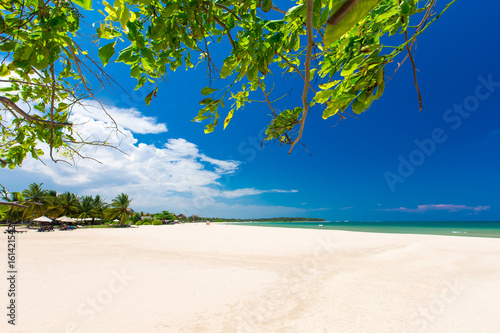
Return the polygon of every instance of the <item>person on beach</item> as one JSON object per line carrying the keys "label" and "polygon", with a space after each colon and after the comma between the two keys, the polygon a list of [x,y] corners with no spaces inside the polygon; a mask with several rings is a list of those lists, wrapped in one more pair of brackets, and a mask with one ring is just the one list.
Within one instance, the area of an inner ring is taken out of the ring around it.
{"label": "person on beach", "polygon": [[206,226],[210,226],[210,221],[206,221]]}

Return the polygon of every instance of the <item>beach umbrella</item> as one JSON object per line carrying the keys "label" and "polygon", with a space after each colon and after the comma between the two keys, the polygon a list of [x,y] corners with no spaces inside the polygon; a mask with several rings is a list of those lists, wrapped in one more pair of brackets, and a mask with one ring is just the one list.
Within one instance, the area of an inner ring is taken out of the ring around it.
{"label": "beach umbrella", "polygon": [[34,221],[38,222],[42,222],[43,224],[43,222],[48,223],[52,222],[52,219],[49,218],[45,216],[40,216],[42,217],[39,217],[33,220]]}
{"label": "beach umbrella", "polygon": [[66,216],[62,216],[64,217],[57,218],[56,220],[64,223],[74,223],[75,221],[74,219]]}

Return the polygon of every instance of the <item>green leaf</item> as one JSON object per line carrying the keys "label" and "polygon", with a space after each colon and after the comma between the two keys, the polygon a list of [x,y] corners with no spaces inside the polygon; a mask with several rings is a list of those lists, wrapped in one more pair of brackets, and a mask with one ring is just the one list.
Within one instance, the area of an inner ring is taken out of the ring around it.
{"label": "green leaf", "polygon": [[5,65],[7,64],[2,64],[0,68],[0,75],[1,77],[5,77],[9,75],[10,73],[10,72],[7,66]]}
{"label": "green leaf", "polygon": [[373,96],[367,97],[369,98],[364,99],[364,95],[360,95],[359,97],[354,100],[351,106],[354,113],[359,114],[369,108],[373,101]]}
{"label": "green leaf", "polygon": [[325,90],[332,88],[334,86],[340,82],[340,80],[334,80],[334,81],[324,84],[320,84],[319,87],[320,89]]}
{"label": "green leaf", "polygon": [[[329,24],[328,23],[324,38],[324,43],[325,47],[329,47],[347,32],[352,28],[372,10],[381,0],[360,0],[352,9],[352,10],[343,17],[338,24],[334,26]],[[335,13],[333,11],[332,15]]]}
{"label": "green leaf", "polygon": [[323,119],[326,119],[336,114],[339,110],[336,106],[330,106],[325,109],[322,116]]}
{"label": "green leaf", "polygon": [[145,102],[148,107],[151,101],[153,96],[156,97],[157,92],[158,88],[157,86],[156,89],[155,89],[148,94],[145,99]]}
{"label": "green leaf", "polygon": [[153,51],[147,48],[142,48],[141,51],[141,58],[144,69],[148,70],[149,71],[154,71],[154,67],[156,62]]}
{"label": "green leaf", "polygon": [[206,96],[218,90],[219,89],[209,88],[211,87],[206,87],[201,90],[201,94],[204,96]]}
{"label": "green leaf", "polygon": [[284,18],[286,19],[284,20],[293,20],[301,17],[305,17],[306,15],[306,5],[304,4],[300,4],[289,9],[286,14]]}
{"label": "green leaf", "polygon": [[210,98],[206,98],[199,102],[200,105],[208,105],[212,104],[214,100],[213,99],[212,97],[208,97]]}
{"label": "green leaf", "polygon": [[222,69],[221,70],[220,74],[220,78],[225,78],[231,74],[236,67],[237,69],[237,67],[239,63],[234,55],[232,55],[224,60]]}
{"label": "green leaf", "polygon": [[204,133],[207,134],[212,133],[214,131],[215,125],[211,124],[208,125],[207,124],[204,130]]}
{"label": "green leaf", "polygon": [[248,79],[252,82],[257,78],[258,78],[258,65],[255,63],[248,69],[246,74]]}
{"label": "green leaf", "polygon": [[272,0],[263,0],[262,5],[262,7],[261,7],[264,12],[267,12],[271,9],[272,5]]}
{"label": "green leaf", "polygon": [[223,130],[224,129],[225,129],[229,123],[233,116],[234,112],[234,110],[230,110],[230,111],[227,116],[224,122]]}
{"label": "green leaf", "polygon": [[92,7],[92,0],[71,0],[72,2],[86,10],[90,10]]}
{"label": "green leaf", "polygon": [[318,103],[324,103],[333,95],[334,91],[332,90],[322,90],[315,94],[314,100]]}
{"label": "green leaf", "polygon": [[130,16],[128,8],[124,5],[123,4],[123,9],[120,16],[119,20],[123,28],[124,29],[128,29],[127,24],[130,18]]}
{"label": "green leaf", "polygon": [[376,100],[379,99],[382,95],[385,87],[384,74],[384,69],[380,69],[377,76],[377,90],[374,96],[375,101]]}
{"label": "green leaf", "polygon": [[113,42],[101,47],[98,51],[98,55],[102,62],[104,67],[107,63],[108,63],[110,58],[114,55],[115,51],[115,42]]}
{"label": "green leaf", "polygon": [[349,61],[346,65],[344,65],[342,70],[340,74],[341,76],[345,77],[350,75],[357,69],[359,65],[363,60],[365,56],[366,55],[362,53]]}
{"label": "green leaf", "polygon": [[17,44],[16,42],[5,42],[1,44],[0,45],[0,51],[9,52],[13,51]]}

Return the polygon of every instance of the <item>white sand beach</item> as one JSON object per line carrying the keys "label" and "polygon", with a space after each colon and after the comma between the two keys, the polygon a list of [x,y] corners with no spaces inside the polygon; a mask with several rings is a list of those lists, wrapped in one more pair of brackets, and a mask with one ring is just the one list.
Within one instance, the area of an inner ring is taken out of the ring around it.
{"label": "white sand beach", "polygon": [[[201,332],[316,332],[320,333],[365,332],[459,332],[496,333],[500,331],[500,239],[420,235],[385,234],[225,225],[213,223],[209,228],[202,224],[163,226],[144,226],[126,229],[86,229],[66,232],[38,233],[33,231],[17,235],[17,280],[16,326],[7,325],[8,283],[5,278],[0,284],[1,332]],[[6,235],[2,235],[0,253],[4,262],[0,264],[7,275],[7,256]]]}

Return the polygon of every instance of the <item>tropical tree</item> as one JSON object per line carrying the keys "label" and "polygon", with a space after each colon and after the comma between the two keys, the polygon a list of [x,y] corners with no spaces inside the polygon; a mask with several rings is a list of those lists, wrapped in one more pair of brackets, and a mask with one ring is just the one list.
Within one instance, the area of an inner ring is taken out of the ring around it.
{"label": "tropical tree", "polygon": [[77,217],[83,219],[91,218],[92,216],[93,202],[94,200],[92,196],[84,196],[79,198],[79,209]]}
{"label": "tropical tree", "polygon": [[122,193],[116,196],[118,197],[113,199],[109,207],[106,212],[107,218],[113,219],[118,218],[121,224],[123,225],[127,218],[135,214],[129,207],[132,200],[129,198],[128,194]]}
{"label": "tropical tree", "polygon": [[9,221],[18,221],[23,220],[24,216],[24,211],[27,207],[23,205],[24,201],[23,193],[19,192],[10,192],[4,187],[0,185],[1,189],[1,198],[2,200],[12,204],[17,204],[10,206],[2,206],[0,212],[2,216],[2,219]]}
{"label": "tropical tree", "polygon": [[48,200],[47,201],[48,190],[42,188],[43,183],[31,183],[28,188],[22,192],[25,200],[25,204],[29,207],[25,210],[25,214],[30,217],[30,226],[33,222],[33,219],[36,215],[37,217],[42,216],[46,209],[47,208]]}
{"label": "tropical tree", "polygon": [[177,219],[177,216],[175,214],[165,210],[164,209],[161,213],[155,214],[155,218],[158,219],[163,220],[172,221]]}
{"label": "tropical tree", "polygon": [[79,204],[78,197],[74,194],[69,192],[65,192],[65,193],[58,195],[55,199],[49,200],[49,206],[48,204],[47,214],[51,217],[57,218],[63,216],[73,217],[77,215],[79,210]]}
{"label": "tropical tree", "polygon": [[78,217],[83,219],[84,218],[91,218],[91,225],[95,224],[94,223],[95,219],[102,219],[104,216],[104,212],[107,206],[104,200],[98,195],[94,197],[90,196],[84,196],[80,198],[79,203],[80,201],[79,212]]}
{"label": "tropical tree", "polygon": [[[20,165],[27,155],[37,159],[44,153],[39,147],[40,142],[49,146],[48,155],[57,162],[57,151],[73,156],[80,154],[79,146],[83,144],[105,144],[105,142],[87,142],[78,135],[69,120],[72,108],[86,98],[95,98],[95,92],[111,80],[101,68],[114,61],[130,65],[130,76],[138,80],[137,88],[153,85],[145,100],[147,105],[158,92],[158,85],[169,72],[181,67],[195,67],[191,60],[197,57],[205,62],[210,79],[220,78],[224,84],[202,88],[201,108],[194,120],[206,123],[205,133],[213,132],[222,112],[226,113],[223,127],[227,127],[235,112],[254,100],[251,94],[267,103],[273,117],[267,128],[266,139],[293,146],[301,140],[309,107],[322,107],[324,120],[335,115],[344,120],[344,112],[362,113],[383,94],[386,77],[386,66],[395,60],[402,63],[408,58],[413,68],[414,78],[409,79],[418,87],[413,55],[416,39],[456,0],[452,0],[439,12],[435,11],[437,0],[298,0],[292,8],[286,8],[288,1],[257,0],[193,1],[115,0],[112,5],[104,1],[104,20],[98,23],[91,39],[99,41],[98,60],[83,48],[81,14],[93,7],[92,0],[54,1],[12,0],[0,3],[0,75],[6,87],[2,88],[0,102],[7,115],[1,119],[0,165],[12,168]],[[279,112],[272,105],[272,74],[279,71],[297,74],[303,81],[302,97],[295,101],[295,107]],[[211,53],[223,39],[231,49],[221,64],[211,57]],[[407,56],[396,59],[404,51]],[[420,108],[422,103],[418,92]]]}

